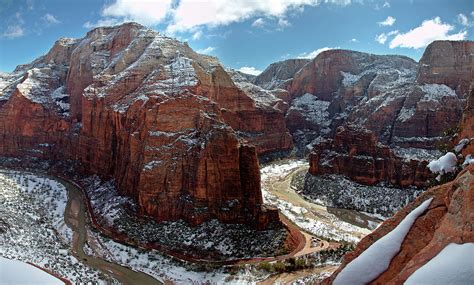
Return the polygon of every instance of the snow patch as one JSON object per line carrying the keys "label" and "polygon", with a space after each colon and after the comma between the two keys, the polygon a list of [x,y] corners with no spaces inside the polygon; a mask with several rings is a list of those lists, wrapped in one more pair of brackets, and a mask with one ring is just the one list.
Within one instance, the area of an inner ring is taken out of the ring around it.
{"label": "snow patch", "polygon": [[296,111],[300,113],[308,120],[319,125],[323,127],[328,127],[332,121],[329,118],[329,114],[328,109],[331,102],[320,100],[315,96],[306,92],[305,94],[301,96],[296,98],[292,101],[291,106],[287,112]]}
{"label": "snow patch", "polygon": [[342,83],[344,87],[349,87],[355,84],[362,76],[360,75],[356,75],[346,72],[341,71],[341,75],[343,76]]}
{"label": "snow patch", "polygon": [[405,285],[428,284],[434,285],[455,284],[474,284],[474,243],[470,243],[458,244],[452,243],[448,245],[432,259],[416,271],[406,280]]}
{"label": "snow patch", "polygon": [[426,93],[425,94],[424,97],[419,101],[434,101],[438,102],[444,97],[456,97],[456,94],[454,90],[447,86],[443,84],[426,84],[422,86],[421,87],[422,91]]}
{"label": "snow patch", "polygon": [[416,110],[414,109],[416,108],[407,108],[403,107],[400,112],[397,118],[398,121],[405,122],[414,116]]}
{"label": "snow patch", "polygon": [[448,172],[453,172],[457,169],[456,168],[457,159],[455,154],[451,152],[447,153],[436,160],[431,161],[428,165],[428,169],[429,168],[431,172],[441,174],[450,173]]}
{"label": "snow patch", "polygon": [[60,285],[65,284],[61,280],[32,265],[16,260],[11,260],[6,258],[0,257],[0,284],[44,284],[53,285],[57,284]]}
{"label": "snow patch", "polygon": [[460,153],[464,147],[468,144],[469,144],[470,140],[471,139],[465,138],[461,140],[460,140],[458,144],[456,145],[454,149],[455,153]]}
{"label": "snow patch", "polygon": [[469,165],[470,164],[474,164],[474,159],[470,153],[469,155],[467,155],[464,161],[462,166],[465,167]]}
{"label": "snow patch", "polygon": [[416,220],[422,213],[424,213],[430,204],[433,198],[429,198],[405,217],[396,228],[378,240],[356,258],[349,263],[336,277],[333,283],[335,285],[344,285],[346,284],[359,285],[367,284],[376,278],[387,269],[393,257],[399,252],[402,242]]}

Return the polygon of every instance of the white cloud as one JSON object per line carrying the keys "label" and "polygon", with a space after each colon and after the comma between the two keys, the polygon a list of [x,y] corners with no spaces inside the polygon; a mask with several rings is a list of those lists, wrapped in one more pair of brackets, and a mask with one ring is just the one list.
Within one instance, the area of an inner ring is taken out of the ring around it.
{"label": "white cloud", "polygon": [[19,25],[11,25],[7,27],[6,31],[2,34],[4,38],[5,37],[11,39],[22,37],[24,34],[24,29]]}
{"label": "white cloud", "polygon": [[381,44],[385,44],[385,42],[386,42],[388,38],[387,34],[383,33],[380,34],[375,37],[375,39],[376,41]]}
{"label": "white cloud", "polygon": [[7,26],[5,30],[2,34],[3,37],[10,39],[18,38],[24,36],[25,32],[25,30],[23,26],[25,22],[23,19],[22,15],[20,12],[16,12],[18,13],[15,13],[14,20],[11,24]]}
{"label": "white cloud", "polygon": [[[227,25],[233,22],[239,22],[255,16],[259,16],[283,18],[288,11],[307,5],[314,6],[319,5],[320,0],[263,0],[259,1],[237,0],[232,1],[220,0],[208,0],[204,1],[186,0],[181,0],[176,8],[173,12],[173,17],[172,24],[168,26],[167,30],[172,33],[179,31],[185,31],[196,26],[201,26],[203,25],[212,27],[222,25]],[[348,1],[336,1],[339,3]],[[199,9],[199,13],[195,12]]]}
{"label": "white cloud", "polygon": [[[460,24],[467,27],[473,26],[473,22],[469,20],[467,16],[461,13],[457,15],[457,19]],[[473,11],[471,14],[474,13]]]}
{"label": "white cloud", "polygon": [[376,2],[375,9],[378,10],[385,8],[390,8],[391,6],[389,2],[385,1],[381,6],[378,2],[377,4]]}
{"label": "white cloud", "polygon": [[217,48],[210,46],[208,47],[203,49],[199,49],[195,51],[198,53],[203,54],[210,54]]}
{"label": "white cloud", "polygon": [[85,22],[83,26],[85,28],[90,29],[103,26],[114,26],[126,22],[126,20],[122,19],[123,20],[112,18],[104,18],[106,19],[101,19],[94,23],[89,21]]}
{"label": "white cloud", "polygon": [[266,24],[264,19],[262,18],[258,18],[257,20],[253,21],[252,26],[252,27],[257,28],[263,28],[264,25],[265,27],[265,23]]}
{"label": "white cloud", "polygon": [[389,16],[383,21],[377,23],[381,26],[391,26],[395,23],[396,19],[390,16]]}
{"label": "white cloud", "polygon": [[322,52],[329,50],[335,49],[339,49],[341,47],[322,47],[324,48],[317,49],[311,52],[307,52],[300,54],[297,58],[313,59],[314,58],[319,54]]}
{"label": "white cloud", "polygon": [[202,36],[203,33],[202,30],[198,30],[192,35],[192,39],[195,40],[199,40]]}
{"label": "white cloud", "polygon": [[[352,1],[350,0],[326,0],[323,2],[328,3],[330,3],[343,6],[347,6],[347,5],[351,4]],[[359,2],[359,3],[363,0],[356,0],[353,2]]]}
{"label": "white cloud", "polygon": [[349,40],[349,42],[353,43],[357,43],[360,41],[355,38],[351,38],[353,39]]}
{"label": "white cloud", "polygon": [[286,26],[287,27],[291,26],[291,23],[287,20],[283,18],[280,18],[278,21],[278,28],[279,30],[283,30]]}
{"label": "white cloud", "polygon": [[48,13],[46,14],[41,18],[49,24],[55,24],[62,23],[53,15]]}
{"label": "white cloud", "polygon": [[385,43],[388,39],[390,37],[399,33],[399,31],[397,30],[395,30],[388,33],[382,33],[376,36],[375,40],[381,44],[385,44]]}
{"label": "white cloud", "polygon": [[454,28],[454,26],[444,23],[441,21],[440,17],[435,17],[435,18],[428,20],[423,21],[421,25],[405,33],[397,34],[394,38],[390,43],[389,47],[392,49],[398,47],[412,48],[415,49],[426,47],[430,43],[436,40],[461,40],[465,39],[467,35],[467,31],[462,31],[458,33],[453,34],[449,34]]}
{"label": "white cloud", "polygon": [[251,26],[257,28],[262,28],[265,24],[265,22],[263,18],[259,18],[257,19],[253,22]]}
{"label": "white cloud", "polygon": [[[147,25],[152,25],[157,24],[164,20],[170,11],[173,0],[142,0],[138,1],[130,0],[116,0],[115,2],[105,7],[102,12],[102,16],[107,17],[123,18],[126,21],[135,21]],[[196,14],[202,10],[199,9],[192,11]]]}
{"label": "white cloud", "polygon": [[96,23],[87,22],[84,27],[95,27],[102,23],[121,23],[127,21],[135,21],[145,25],[165,24],[167,32],[173,34],[177,32],[191,32],[195,29],[202,26],[213,27],[229,24],[235,22],[239,22],[250,19],[254,17],[278,19],[279,27],[284,28],[290,24],[286,19],[287,12],[300,11],[306,6],[316,6],[322,3],[329,3],[339,5],[348,5],[353,1],[349,0],[261,0],[257,1],[247,0],[235,0],[231,1],[223,0],[142,0],[138,1],[130,0],[112,0],[112,2],[105,6],[101,12],[102,18]]}
{"label": "white cloud", "polygon": [[256,76],[260,74],[261,72],[262,74],[262,70],[259,70],[254,67],[244,66],[237,70],[243,73],[254,75]]}

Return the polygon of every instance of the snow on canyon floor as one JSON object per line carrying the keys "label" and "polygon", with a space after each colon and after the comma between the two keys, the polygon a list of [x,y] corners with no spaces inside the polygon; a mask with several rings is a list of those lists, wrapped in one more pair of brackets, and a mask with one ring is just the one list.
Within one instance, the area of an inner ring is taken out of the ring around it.
{"label": "snow on canyon floor", "polygon": [[[145,273],[161,281],[169,281],[179,284],[187,284],[207,282],[213,284],[231,283],[238,284],[246,284],[282,282],[294,284],[320,280],[336,269],[343,254],[350,249],[344,245],[355,243],[377,226],[379,220],[355,211],[351,211],[342,213],[318,204],[299,195],[298,178],[307,172],[307,160],[284,160],[263,166],[261,170],[263,195],[265,203],[278,207],[285,217],[300,228],[305,236],[320,242],[321,246],[307,246],[294,257],[304,260],[304,269],[282,272],[277,269],[280,261],[272,262],[270,270],[258,263],[234,266],[211,266],[175,260],[155,250],[147,250],[119,243],[110,239],[89,224],[86,225],[87,238],[84,248],[86,254]],[[57,180],[45,175],[3,169],[0,173],[0,200],[3,206],[0,210],[0,257],[32,263],[72,282],[87,280],[97,280],[103,283],[118,283],[114,278],[85,264],[74,257],[72,245],[73,231],[64,223],[64,213],[68,200],[68,189]],[[203,250],[211,249],[225,256],[247,257],[251,254],[273,255],[282,254],[276,251],[285,237],[284,233],[277,230],[256,235],[248,229],[225,227],[214,220],[194,229],[179,222],[167,223],[156,228],[166,233],[157,238],[179,241],[169,246],[195,244]],[[108,192],[111,185],[89,177],[88,191],[95,209],[102,209],[97,216],[104,223],[113,223],[125,213],[129,213],[134,206],[132,200],[120,196],[115,192]],[[130,220],[122,220],[118,225],[124,229],[130,227]],[[240,237],[233,240],[228,236],[235,236]],[[157,231],[148,232],[152,237]],[[229,235],[223,235],[227,231],[231,231]],[[141,229],[135,225],[135,230]],[[353,219],[346,219],[348,215]]]}
{"label": "snow on canyon floor", "polygon": [[317,203],[298,194],[301,190],[295,180],[295,178],[307,172],[308,164],[306,160],[283,160],[283,161],[265,166],[261,169],[262,187],[264,202],[268,204],[277,206],[284,215],[303,230],[320,238],[337,241],[342,241],[350,243],[356,243],[363,237],[371,232],[378,224],[380,220],[368,216],[353,210],[351,214],[361,221],[365,221],[365,227],[355,225],[347,222],[336,215],[331,213],[331,209],[326,208],[325,206]]}
{"label": "snow on canyon floor", "polygon": [[[0,257],[34,264],[58,276],[74,282],[97,281],[101,284],[118,284],[116,280],[88,266],[76,259],[72,253],[72,241],[73,231],[65,224],[63,215],[68,201],[68,193],[66,187],[54,179],[42,175],[10,170],[0,170],[0,201],[2,205],[0,209]],[[200,283],[207,281],[213,284],[232,283],[253,283],[268,276],[267,272],[259,273],[254,269],[245,267],[229,270],[225,268],[210,269],[176,261],[154,250],[150,251],[129,246],[118,243],[100,234],[93,228],[87,226],[87,241],[84,249],[86,254],[99,257],[110,262],[128,267],[136,271],[140,271],[154,277],[158,280],[165,280],[180,284]]]}
{"label": "snow on canyon floor", "polygon": [[45,177],[15,171],[1,170],[0,175],[0,224],[0,256],[6,258],[29,262],[69,280],[81,280],[85,277],[89,280],[107,280],[101,273],[84,265],[80,262],[70,253],[71,247],[72,232],[65,224],[63,216],[67,201],[67,193],[65,187],[56,181]]}

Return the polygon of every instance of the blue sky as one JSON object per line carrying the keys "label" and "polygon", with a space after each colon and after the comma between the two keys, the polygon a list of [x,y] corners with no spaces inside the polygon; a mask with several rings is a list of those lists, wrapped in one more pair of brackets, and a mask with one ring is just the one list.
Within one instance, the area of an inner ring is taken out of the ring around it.
{"label": "blue sky", "polygon": [[0,0],[0,71],[11,72],[16,65],[26,63],[47,52],[56,40],[62,37],[82,38],[87,31],[96,26],[120,24],[126,21],[135,21],[187,42],[196,50],[219,57],[224,65],[249,72],[257,73],[273,62],[288,58],[303,57],[313,57],[322,50],[333,48],[343,48],[379,54],[403,54],[418,60],[427,44],[436,39],[473,40],[474,14],[474,5],[472,0],[380,0],[224,0],[35,0]]}

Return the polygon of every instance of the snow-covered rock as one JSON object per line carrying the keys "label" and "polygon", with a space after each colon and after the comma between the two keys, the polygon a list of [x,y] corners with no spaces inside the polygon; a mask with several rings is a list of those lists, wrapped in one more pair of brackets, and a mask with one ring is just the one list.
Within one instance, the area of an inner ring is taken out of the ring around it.
{"label": "snow-covered rock", "polygon": [[431,161],[428,165],[428,169],[429,168],[431,172],[439,174],[444,174],[448,173],[453,172],[456,170],[457,158],[455,154],[451,152],[449,152],[444,155],[440,157],[436,160]]}
{"label": "snow-covered rock", "polygon": [[26,263],[16,260],[12,260],[0,257],[0,283],[5,285],[12,284],[40,284],[57,285],[61,285],[65,283],[51,275],[36,267]]}
{"label": "snow-covered rock", "polygon": [[333,283],[335,285],[344,285],[348,284],[359,285],[363,285],[368,284],[387,269],[392,259],[399,251],[402,243],[413,224],[420,215],[424,213],[433,199],[428,199],[415,209],[402,220],[398,226],[389,233],[375,242],[359,256],[353,260],[338,274]]}
{"label": "snow-covered rock", "polygon": [[460,244],[452,243],[448,245],[432,259],[416,271],[406,280],[405,285],[411,285],[428,284],[433,285],[456,284],[474,284],[474,243],[468,243]]}

